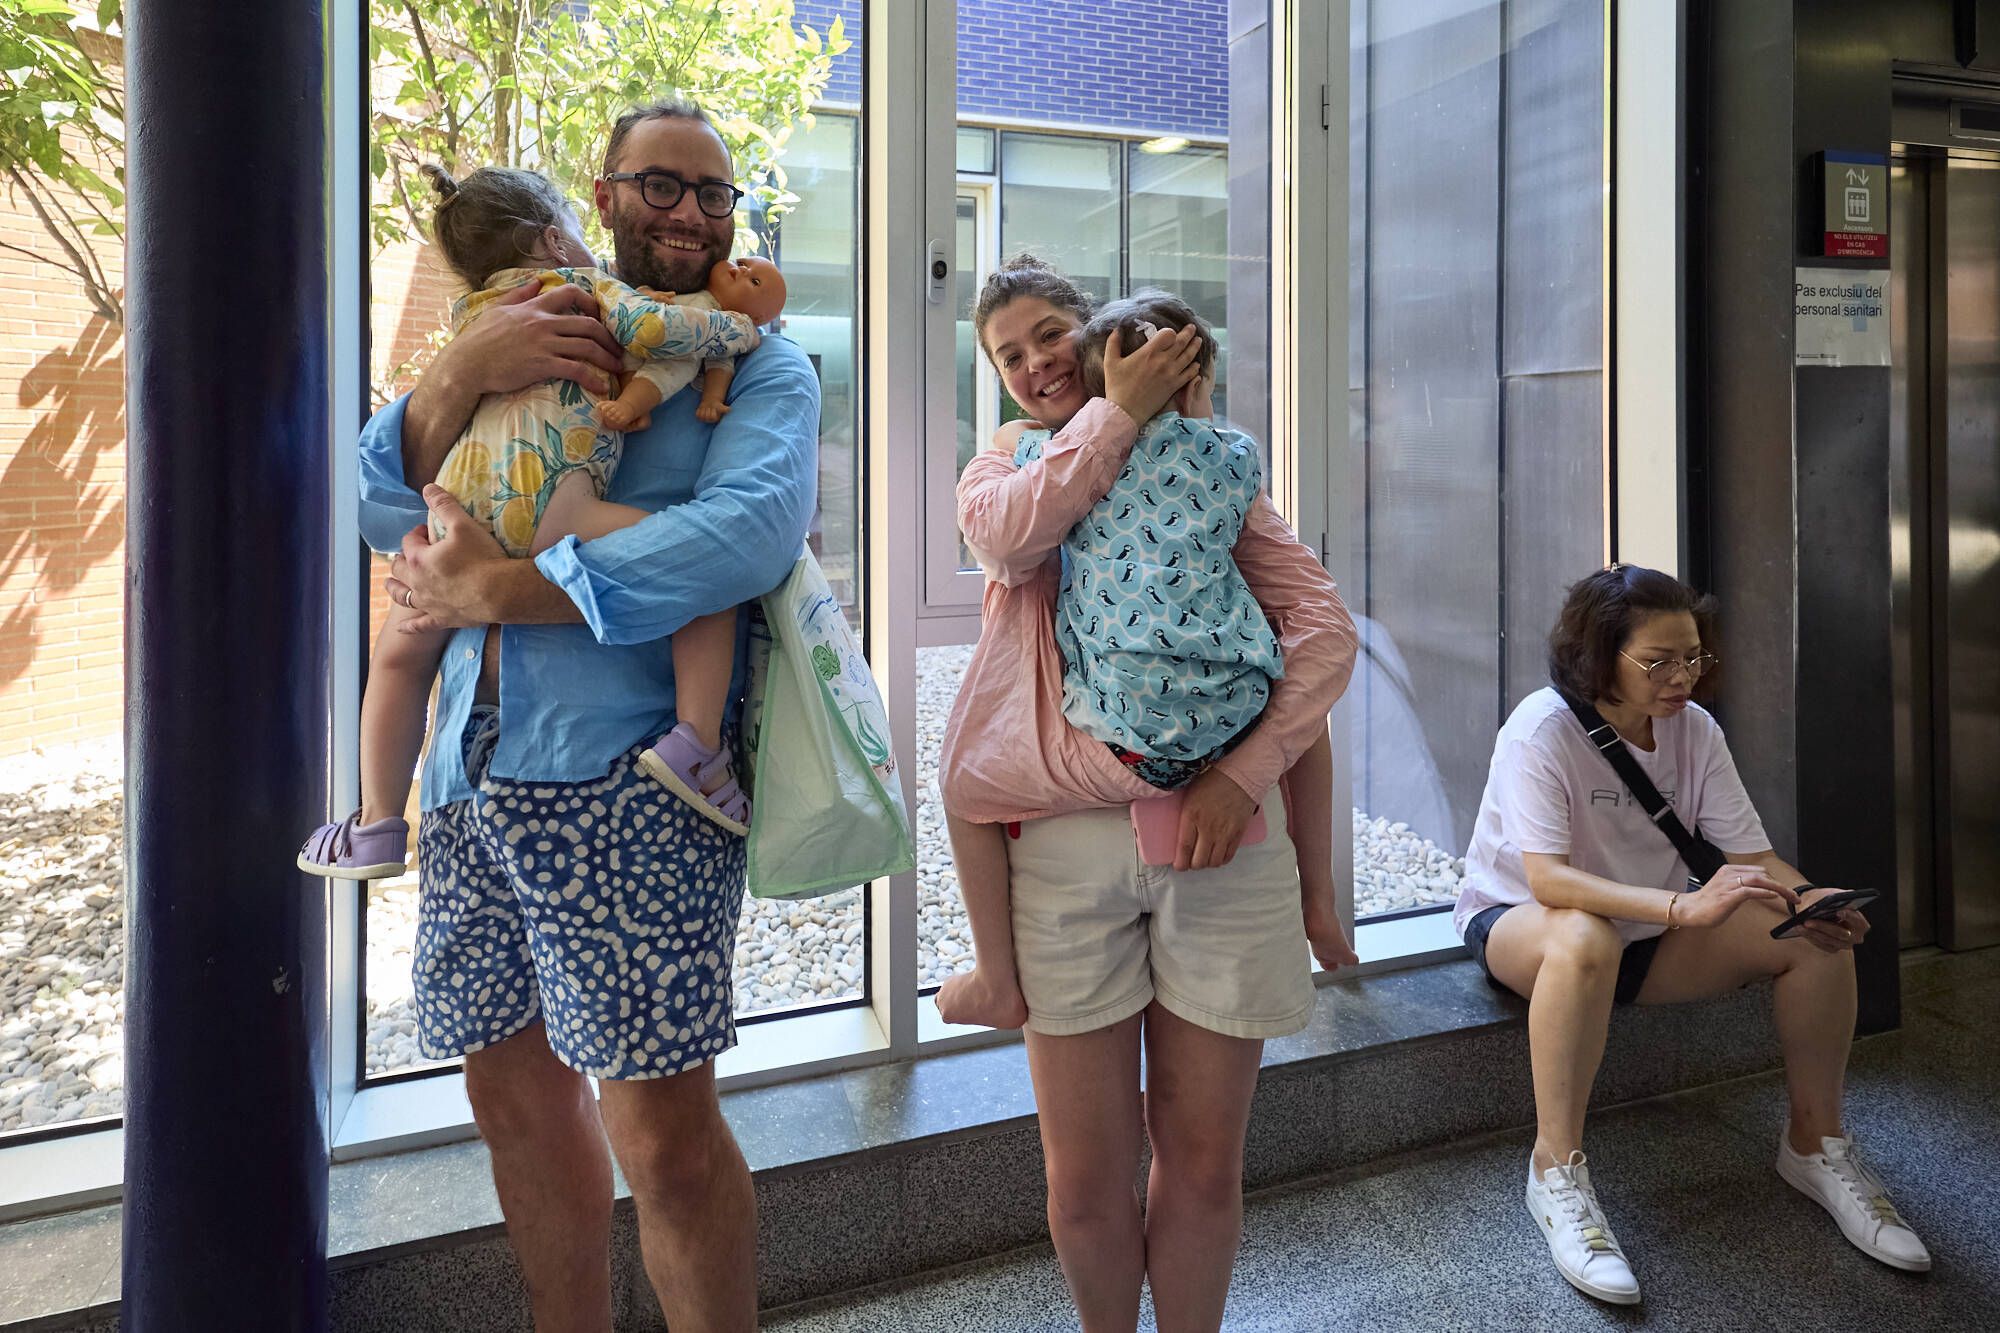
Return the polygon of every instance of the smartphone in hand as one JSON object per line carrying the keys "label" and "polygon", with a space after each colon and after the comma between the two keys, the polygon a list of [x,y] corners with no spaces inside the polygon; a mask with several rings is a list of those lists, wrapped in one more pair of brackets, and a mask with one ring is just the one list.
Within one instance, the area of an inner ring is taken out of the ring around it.
{"label": "smartphone in hand", "polygon": [[1818,898],[1773,928],[1770,933],[1773,938],[1784,938],[1795,932],[1807,921],[1831,919],[1843,910],[1851,908],[1857,910],[1865,907],[1879,897],[1878,891],[1871,889],[1842,890]]}

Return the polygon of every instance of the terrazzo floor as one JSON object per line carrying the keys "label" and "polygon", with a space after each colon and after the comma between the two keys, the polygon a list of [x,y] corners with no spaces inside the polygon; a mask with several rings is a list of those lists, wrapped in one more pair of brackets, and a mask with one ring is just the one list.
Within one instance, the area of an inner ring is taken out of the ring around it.
{"label": "terrazzo floor", "polygon": [[[1903,1029],[1858,1045],[1850,1064],[1849,1127],[1884,1177],[1903,1212],[1932,1248],[1937,1264],[1929,1275],[1908,1275],[1875,1263],[1847,1245],[1827,1216],[1775,1176],[1772,1164],[1783,1101],[1779,1075],[1762,1075],[1618,1109],[1594,1117],[1588,1140],[1600,1196],[1642,1282],[1643,1304],[1620,1310],[1574,1292],[1556,1273],[1520,1199],[1530,1135],[1519,1130],[1395,1160],[1369,1173],[1292,1185],[1251,1199],[1225,1326],[1231,1333],[1320,1333],[1324,1330],[1586,1329],[1635,1326],[1663,1329],[2000,1329],[2000,998],[2000,950],[1939,971],[1928,989],[1906,989]],[[918,1280],[766,1315],[769,1333],[1074,1333],[1076,1320],[1050,1249],[1041,1246]],[[1149,1302],[1140,1327],[1155,1328]]]}

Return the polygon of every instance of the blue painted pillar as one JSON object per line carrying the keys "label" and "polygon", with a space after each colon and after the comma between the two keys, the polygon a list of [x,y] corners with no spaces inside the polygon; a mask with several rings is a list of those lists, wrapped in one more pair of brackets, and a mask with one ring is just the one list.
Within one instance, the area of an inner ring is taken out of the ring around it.
{"label": "blue painted pillar", "polygon": [[126,1332],[323,1329],[326,1325],[327,1095],[324,891],[292,867],[298,843],[326,808],[329,506],[322,12],[314,0],[146,0],[128,5],[126,828],[128,906],[123,1319]]}

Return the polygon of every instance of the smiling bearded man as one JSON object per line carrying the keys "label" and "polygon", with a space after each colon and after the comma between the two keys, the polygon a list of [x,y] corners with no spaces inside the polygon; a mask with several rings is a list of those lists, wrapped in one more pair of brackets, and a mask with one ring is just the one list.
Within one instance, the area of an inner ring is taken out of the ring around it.
{"label": "smiling bearded man", "polygon": [[[466,1092],[491,1155],[495,1184],[540,1330],[607,1330],[613,1325],[609,1254],[613,1178],[606,1134],[632,1190],[646,1270],[673,1328],[748,1332],[756,1321],[754,1194],[746,1164],[718,1107],[712,1061],[735,1043],[731,965],[744,888],[744,843],[682,805],[635,762],[676,720],[670,637],[694,619],[749,603],[781,582],[801,549],[814,504],[820,401],[815,371],[798,346],[773,334],[739,361],[720,423],[697,420],[699,394],[684,391],[658,405],[650,428],[631,432],[605,499],[650,511],[642,521],[586,542],[569,537],[532,559],[513,559],[432,480],[483,395],[568,378],[602,394],[622,352],[576,287],[529,284],[499,300],[442,350],[413,393],[377,414],[360,441],[363,533],[378,550],[394,549],[390,595],[440,626],[460,627],[444,658],[422,800],[420,925],[413,966],[421,1051],[428,1059],[464,1058]],[[665,293],[697,292],[731,249],[739,197],[727,148],[699,108],[663,102],[628,112],[613,129],[593,202],[615,241],[617,277]]]}

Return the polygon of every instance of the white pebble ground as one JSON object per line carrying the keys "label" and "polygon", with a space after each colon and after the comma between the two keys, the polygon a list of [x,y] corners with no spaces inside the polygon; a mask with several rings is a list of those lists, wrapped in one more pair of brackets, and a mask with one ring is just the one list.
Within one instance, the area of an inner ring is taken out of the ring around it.
{"label": "white pebble ground", "polygon": [[[0,759],[0,1072],[0,1134],[116,1114],[122,1103],[123,965],[122,756],[115,738]],[[852,891],[831,898],[794,903],[746,900],[735,956],[737,1011],[750,1014],[859,996],[866,957],[861,895]],[[916,750],[920,984],[928,988],[971,965],[972,951],[937,794],[937,761],[946,715],[971,652],[969,647],[919,649]],[[421,1064],[410,1011],[409,953],[415,930],[416,886],[411,877],[377,884],[370,897],[367,926],[367,1068],[372,1075]],[[1455,899],[1464,863],[1401,826],[1354,811],[1356,913],[1363,916]]]}

